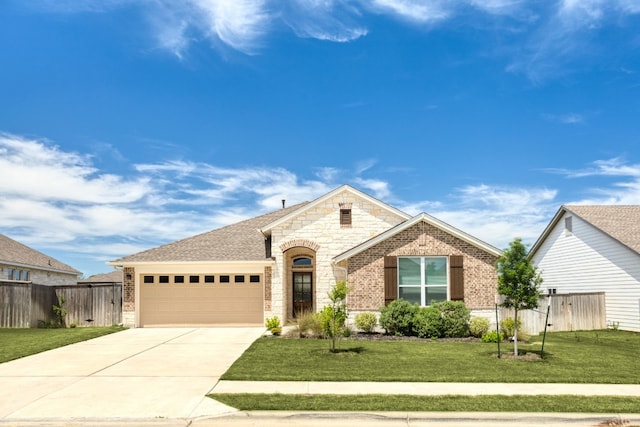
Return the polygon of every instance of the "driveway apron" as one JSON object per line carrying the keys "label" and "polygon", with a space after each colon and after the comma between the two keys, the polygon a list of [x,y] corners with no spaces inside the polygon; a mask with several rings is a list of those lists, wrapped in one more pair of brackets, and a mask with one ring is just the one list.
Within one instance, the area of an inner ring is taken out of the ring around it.
{"label": "driveway apron", "polygon": [[260,327],[222,327],[218,328],[149,328],[131,329],[0,364],[0,420],[76,419],[83,418],[92,419],[189,418],[226,413],[234,410],[205,397],[226,370],[265,330]]}

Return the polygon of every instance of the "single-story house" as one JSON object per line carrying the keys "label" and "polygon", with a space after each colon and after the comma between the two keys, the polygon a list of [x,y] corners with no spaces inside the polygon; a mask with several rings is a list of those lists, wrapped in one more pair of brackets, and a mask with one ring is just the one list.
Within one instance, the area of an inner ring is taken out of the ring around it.
{"label": "single-story house", "polygon": [[587,206],[572,205],[561,206],[540,237],[532,247],[528,255],[543,276],[543,289],[556,293],[580,293],[605,292],[606,322],[621,329],[640,332],[640,205],[593,205]]}
{"label": "single-story house", "polygon": [[318,311],[328,302],[327,293],[336,282],[346,279],[351,290],[347,302],[352,312],[376,311],[393,299],[402,298],[426,306],[435,301],[460,300],[476,313],[485,315],[492,309],[497,286],[496,260],[502,251],[425,213],[413,217],[350,186],[344,185],[312,201],[283,208],[273,212],[112,261],[108,264],[122,269],[124,293],[123,322],[129,326],[247,324],[263,324],[265,318],[276,316],[284,322],[307,310]]}
{"label": "single-story house", "polygon": [[123,274],[122,270],[114,270],[107,273],[102,273],[93,275],[78,281],[78,284],[117,284],[122,285],[123,278]]}
{"label": "single-story house", "polygon": [[0,233],[0,281],[6,282],[25,283],[31,283],[54,286],[59,285],[72,285],[76,284],[81,272],[59,261],[52,257],[35,250]]}

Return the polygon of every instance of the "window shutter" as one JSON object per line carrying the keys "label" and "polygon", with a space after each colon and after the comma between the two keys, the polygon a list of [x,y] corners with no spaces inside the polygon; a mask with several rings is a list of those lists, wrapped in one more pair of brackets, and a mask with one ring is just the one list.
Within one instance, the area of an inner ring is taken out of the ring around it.
{"label": "window shutter", "polygon": [[451,300],[456,301],[464,301],[464,286],[463,263],[463,256],[459,255],[452,255],[449,257],[450,267],[450,294]]}
{"label": "window shutter", "polygon": [[393,256],[384,256],[384,275],[385,297],[385,305],[388,305],[392,301],[398,298],[397,264],[397,257]]}

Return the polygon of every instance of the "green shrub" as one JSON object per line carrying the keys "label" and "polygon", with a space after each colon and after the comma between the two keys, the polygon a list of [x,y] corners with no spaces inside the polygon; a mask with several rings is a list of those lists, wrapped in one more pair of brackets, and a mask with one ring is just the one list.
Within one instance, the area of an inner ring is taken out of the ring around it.
{"label": "green shrub", "polygon": [[434,306],[429,307],[422,307],[416,310],[413,320],[413,327],[412,332],[419,337],[424,338],[439,338],[443,336],[444,330],[444,323],[441,310]]}
{"label": "green shrub", "polygon": [[[500,322],[500,328],[502,332],[506,337],[510,338],[514,336],[515,329],[514,327],[515,323],[513,318],[509,317],[510,318],[506,318]],[[517,324],[518,336],[518,341],[527,341],[530,336],[522,331],[522,325],[520,317]]]}
{"label": "green shrub", "polygon": [[497,343],[499,340],[502,341],[505,339],[504,334],[501,332],[499,336],[497,331],[493,330],[486,333],[481,337],[482,342],[489,343]]}
{"label": "green shrub", "polygon": [[393,301],[388,305],[380,309],[380,316],[379,325],[383,328],[390,334],[395,335],[403,335],[408,336],[412,334],[414,316],[419,307],[416,305],[402,299],[398,299]]}
{"label": "green shrub", "polygon": [[345,325],[342,331],[342,335],[343,337],[348,338],[352,336],[353,332],[353,328],[348,325]]}
{"label": "green shrub", "polygon": [[488,329],[489,329],[490,323],[488,319],[483,317],[475,317],[470,319],[469,327],[471,335],[475,337],[480,338],[487,333]]}
{"label": "green shrub", "polygon": [[442,313],[443,329],[443,336],[455,338],[466,337],[469,335],[469,328],[470,310],[460,301],[446,301],[439,303],[433,304],[432,307],[436,307]]}
{"label": "green shrub", "polygon": [[364,312],[356,315],[355,319],[355,323],[358,329],[359,329],[366,333],[372,333],[375,329],[378,323],[376,314],[371,312]]}
{"label": "green shrub", "polygon": [[297,314],[295,321],[296,323],[298,336],[301,338],[310,337],[322,338],[324,336],[320,319],[319,314],[312,311],[304,311]]}
{"label": "green shrub", "polygon": [[280,320],[277,316],[273,316],[275,317],[268,318],[266,319],[265,324],[266,328],[273,333],[273,329],[281,327]]}

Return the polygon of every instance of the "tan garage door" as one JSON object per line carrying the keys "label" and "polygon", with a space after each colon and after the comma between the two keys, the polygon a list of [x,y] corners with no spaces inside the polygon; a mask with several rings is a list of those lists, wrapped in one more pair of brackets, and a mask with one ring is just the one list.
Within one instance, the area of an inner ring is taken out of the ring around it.
{"label": "tan garage door", "polygon": [[218,279],[212,283],[204,283],[201,279],[200,283],[175,283],[174,276],[170,277],[168,283],[159,283],[159,279],[168,276],[155,276],[154,283],[144,283],[144,277],[141,277],[140,326],[201,325],[247,324],[256,325],[263,323],[263,290],[261,281],[256,283],[248,280],[241,282],[237,282],[231,279],[233,283],[220,283]]}

